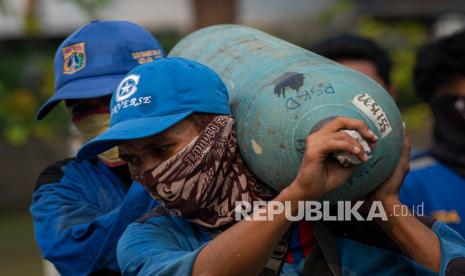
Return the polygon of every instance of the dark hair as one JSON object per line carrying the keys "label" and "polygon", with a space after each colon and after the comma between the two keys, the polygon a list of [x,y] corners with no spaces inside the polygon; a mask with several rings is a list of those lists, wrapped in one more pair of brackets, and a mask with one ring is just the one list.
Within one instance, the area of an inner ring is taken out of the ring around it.
{"label": "dark hair", "polygon": [[333,60],[350,59],[361,59],[370,61],[375,65],[377,72],[380,77],[387,85],[391,84],[390,74],[392,63],[387,52],[376,43],[370,39],[355,35],[349,34],[343,34],[337,36],[325,39],[310,47],[310,50],[318,54]]}
{"label": "dark hair", "polygon": [[414,84],[417,95],[429,102],[432,98],[434,93],[442,86],[454,81],[459,78],[465,77],[465,31],[463,31],[455,34],[429,43],[420,48],[417,52],[416,63],[414,69]]}
{"label": "dark hair", "polygon": [[197,129],[199,132],[206,128],[206,126],[219,114],[203,113],[194,113],[187,118],[187,119],[191,120],[195,125]]}

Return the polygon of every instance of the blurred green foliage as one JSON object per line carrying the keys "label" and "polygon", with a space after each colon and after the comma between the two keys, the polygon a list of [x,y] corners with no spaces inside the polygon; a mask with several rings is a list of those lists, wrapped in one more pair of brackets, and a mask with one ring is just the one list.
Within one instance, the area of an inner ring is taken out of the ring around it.
{"label": "blurred green foliage", "polygon": [[0,0],[0,13],[5,13],[6,11],[6,1],[4,0]]}
{"label": "blurred green foliage", "polygon": [[[14,41],[4,42],[1,47],[0,80],[0,127],[0,137],[12,144],[20,144],[33,137],[43,139],[51,139],[57,137],[62,134],[65,127],[64,121],[57,118],[53,119],[48,119],[44,124],[34,122],[35,113],[40,104],[53,92],[53,58],[54,50],[59,44],[55,41],[31,40],[25,40],[23,41]],[[66,116],[63,109],[58,117]]]}
{"label": "blurred green foliage", "polygon": [[398,95],[397,102],[403,114],[404,120],[411,130],[415,132],[423,132],[428,129],[431,124],[431,115],[428,105],[422,102],[420,98],[416,96],[413,85],[413,70],[416,60],[416,50],[428,40],[429,33],[428,27],[421,22],[413,19],[385,19],[374,18],[360,12],[358,1],[352,0],[342,0],[336,2],[321,12],[317,18],[315,23],[319,28],[324,30],[320,35],[319,39],[315,39],[314,44],[317,40],[339,33],[354,33],[372,39],[386,49],[392,61],[393,65],[391,72],[391,77],[392,85],[397,89]]}
{"label": "blurred green foliage", "polygon": [[397,102],[403,114],[403,118],[410,132],[423,132],[430,127],[431,121],[431,115],[429,107],[416,95],[413,84],[413,70],[416,60],[416,50],[428,40],[428,31],[426,26],[418,22],[407,20],[401,20],[392,22],[376,20],[372,18],[360,17],[357,22],[357,30],[359,34],[374,40],[388,51],[393,63],[391,74],[392,85],[398,90],[398,95]]}
{"label": "blurred green foliage", "polygon": [[[41,122],[35,122],[34,117],[38,107],[54,92],[53,57],[61,39],[50,39],[29,38],[0,43],[0,104],[0,139],[5,140],[13,144],[21,144],[32,138],[47,140],[56,139],[63,136],[67,131],[68,121],[67,112],[62,104]],[[328,33],[347,32],[354,32],[373,39],[385,48],[389,53],[393,61],[392,80],[393,84],[398,90],[398,104],[404,111],[409,126],[421,128],[423,122],[429,118],[428,108],[416,97],[412,84],[412,72],[415,61],[415,50],[427,40],[428,32],[427,28],[420,23],[411,20],[393,21],[384,21],[357,14],[357,6],[353,0],[342,0],[320,13],[317,24],[325,32],[319,33],[320,38]],[[66,0],[76,4],[90,17],[94,17],[99,10],[112,2],[111,0]],[[166,32],[155,35],[167,52],[181,39],[180,35],[174,32]],[[33,34],[37,28],[37,23],[34,18],[25,18],[26,34]],[[351,18],[352,24],[343,23],[347,18]],[[0,0],[0,10],[5,2]],[[317,40],[317,36],[311,38]]]}
{"label": "blurred green foliage", "polygon": [[[37,110],[54,92],[54,81],[53,60],[55,52],[62,39],[25,39],[0,43],[0,85],[0,139],[15,145],[19,145],[32,138],[48,141],[65,137],[68,129],[68,116],[67,111],[62,104],[53,110],[49,116],[39,122],[35,121],[35,114]],[[175,32],[166,32],[155,35],[167,52],[182,38]]]}
{"label": "blurred green foliage", "polygon": [[431,126],[431,120],[432,116],[431,111],[427,103],[420,103],[403,109],[402,116],[404,121],[408,127],[408,131],[420,132],[424,132],[425,129],[429,130]]}
{"label": "blurred green foliage", "polygon": [[369,18],[361,17],[357,23],[357,29],[360,34],[370,38],[378,42],[383,48],[387,49],[393,62],[393,66],[391,74],[392,83],[397,88],[399,93],[398,102],[401,107],[410,106],[420,102],[419,98],[415,95],[412,80],[413,69],[415,62],[416,49],[426,42],[428,33],[425,26],[414,21],[409,21],[405,20],[392,22],[385,22]]}
{"label": "blurred green foliage", "polygon": [[356,6],[353,0],[339,0],[334,3],[334,4],[323,10],[321,12],[317,17],[317,22],[318,20],[321,25],[328,25],[332,24],[333,21],[334,23],[335,18],[340,16],[343,14],[345,14],[353,12]]}
{"label": "blurred green foliage", "polygon": [[415,61],[416,50],[428,40],[428,28],[422,23],[414,20],[402,19],[378,19],[359,13],[357,0],[342,0],[337,2],[322,11],[317,18],[317,26],[332,34],[323,33],[321,39],[327,36],[331,36],[337,33],[354,33],[372,39],[386,49],[392,60],[393,64],[391,75],[392,82],[394,86],[398,91],[399,96],[397,102],[401,108],[412,106],[420,103],[420,99],[415,95],[412,83],[412,78],[413,68]]}

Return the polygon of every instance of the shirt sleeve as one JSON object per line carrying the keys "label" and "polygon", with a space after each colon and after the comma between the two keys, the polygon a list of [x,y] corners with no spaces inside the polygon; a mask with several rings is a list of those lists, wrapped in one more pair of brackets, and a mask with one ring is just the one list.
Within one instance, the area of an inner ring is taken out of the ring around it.
{"label": "shirt sleeve", "polygon": [[164,275],[191,275],[193,266],[196,258],[207,242],[202,243],[196,237],[191,226],[187,225],[182,229],[173,224],[171,220],[160,218],[153,218],[144,223],[134,223],[129,226],[119,241],[117,251],[118,260],[121,270],[124,275],[155,275],[159,276]]}
{"label": "shirt sleeve", "polygon": [[465,241],[462,236],[442,222],[435,222],[432,229],[440,239],[441,247],[441,264],[440,275],[465,275]]}
{"label": "shirt sleeve", "polygon": [[[44,258],[52,262],[59,272],[64,275],[86,275],[91,272],[103,269],[115,271],[119,271],[116,258],[116,245],[119,238],[129,223],[134,221],[149,209],[149,205],[155,203],[139,184],[134,183],[127,193],[119,191],[115,188],[114,183],[106,183],[91,170],[87,171],[75,164],[64,173],[62,166],[60,177],[52,178],[48,177],[49,183],[45,183],[33,192],[33,198],[30,210],[33,218],[36,238]],[[49,177],[53,171],[48,170]],[[67,172],[72,177],[67,177]]]}

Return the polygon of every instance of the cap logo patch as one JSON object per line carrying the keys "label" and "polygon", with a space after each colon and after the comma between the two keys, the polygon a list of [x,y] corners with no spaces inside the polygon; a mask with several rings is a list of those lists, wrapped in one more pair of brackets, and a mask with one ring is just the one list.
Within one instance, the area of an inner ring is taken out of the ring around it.
{"label": "cap logo patch", "polygon": [[132,96],[137,90],[137,86],[139,82],[140,76],[141,75],[133,74],[124,78],[120,83],[116,91],[116,93],[115,98],[117,102],[119,102],[128,98]]}
{"label": "cap logo patch", "polygon": [[78,43],[65,47],[62,49],[64,58],[63,73],[66,74],[72,74],[82,69],[86,66],[86,61],[85,42],[80,42],[82,43]]}
{"label": "cap logo patch", "polygon": [[132,53],[132,57],[140,64],[142,64],[154,61],[156,59],[161,57],[161,50],[159,49],[155,49],[153,50],[141,51]]}
{"label": "cap logo patch", "polygon": [[111,110],[111,114],[112,116],[116,114],[121,110],[129,108],[134,108],[140,105],[152,104],[152,96],[147,96],[131,97],[136,93],[138,84],[140,79],[140,75],[136,74],[132,74],[124,78],[120,83],[116,91],[115,98],[116,102],[113,106]]}

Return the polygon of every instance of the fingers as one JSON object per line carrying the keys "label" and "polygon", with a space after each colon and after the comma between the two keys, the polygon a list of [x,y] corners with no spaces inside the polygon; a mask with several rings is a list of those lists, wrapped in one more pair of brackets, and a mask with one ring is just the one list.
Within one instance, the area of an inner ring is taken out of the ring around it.
{"label": "fingers", "polygon": [[326,159],[329,154],[341,152],[346,152],[353,155],[362,162],[368,161],[369,157],[358,140],[352,137],[343,130],[352,130],[357,131],[373,150],[375,142],[377,142],[378,138],[368,127],[364,122],[360,120],[341,117],[335,117],[320,129],[307,136],[306,151],[307,158],[313,159],[318,158],[320,162]]}
{"label": "fingers", "polygon": [[369,158],[367,154],[364,149],[363,145],[356,139],[351,136],[344,131],[338,131],[337,133],[333,134],[333,139],[344,141],[345,141],[349,144],[352,149],[353,147],[353,151],[343,150],[350,153],[356,156],[360,161],[364,162],[368,160]]}
{"label": "fingers", "polygon": [[369,158],[363,149],[363,147],[356,138],[355,139],[343,131],[338,131],[338,132],[323,136],[318,139],[312,139],[316,137],[309,136],[307,140],[307,149],[309,149],[308,154],[314,157],[316,156],[325,157],[331,153],[342,152],[347,152],[351,154],[356,156],[360,161],[367,161]]}
{"label": "fingers", "polygon": [[370,143],[374,143],[379,139],[368,127],[364,122],[360,120],[343,117],[337,117],[320,130],[326,133],[333,133],[343,129],[347,129],[354,130],[358,131],[362,137]]}

